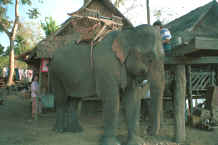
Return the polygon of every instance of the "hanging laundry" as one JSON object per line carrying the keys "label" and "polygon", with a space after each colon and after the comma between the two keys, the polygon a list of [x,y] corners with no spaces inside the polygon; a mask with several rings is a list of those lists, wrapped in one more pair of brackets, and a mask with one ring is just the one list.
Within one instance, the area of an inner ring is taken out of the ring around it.
{"label": "hanging laundry", "polygon": [[23,69],[18,69],[19,76],[19,80],[22,80],[23,76]]}
{"label": "hanging laundry", "polygon": [[6,78],[6,75],[7,71],[6,67],[3,67],[2,72],[2,77],[5,78]]}
{"label": "hanging laundry", "polygon": [[19,73],[18,68],[15,68],[15,80],[19,80]]}
{"label": "hanging laundry", "polygon": [[33,71],[31,70],[27,70],[27,77],[29,82],[33,81],[32,80],[33,75]]}

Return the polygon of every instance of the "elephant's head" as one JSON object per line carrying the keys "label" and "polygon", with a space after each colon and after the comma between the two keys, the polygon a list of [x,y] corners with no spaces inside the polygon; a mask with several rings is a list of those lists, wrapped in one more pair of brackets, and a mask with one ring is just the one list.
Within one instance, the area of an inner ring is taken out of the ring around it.
{"label": "elephant's head", "polygon": [[134,28],[124,30],[118,33],[116,37],[113,42],[112,48],[120,62],[126,65],[128,73],[134,76],[146,76],[150,65],[152,61],[159,60],[163,61],[162,60],[164,56],[164,53],[161,42],[160,33],[153,27],[149,25],[140,25]]}

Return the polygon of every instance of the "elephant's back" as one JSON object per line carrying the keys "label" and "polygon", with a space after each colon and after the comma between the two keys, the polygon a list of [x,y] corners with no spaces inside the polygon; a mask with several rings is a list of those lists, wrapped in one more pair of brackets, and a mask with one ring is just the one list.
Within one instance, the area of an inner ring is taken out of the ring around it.
{"label": "elephant's back", "polygon": [[75,42],[71,42],[62,48],[56,50],[58,51],[54,52],[53,59],[51,63],[51,68],[55,75],[55,77],[60,78],[57,80],[61,81],[64,86],[64,90],[66,91],[67,95],[80,97],[85,96],[89,96],[95,94],[95,81],[93,75],[93,71],[92,67],[90,63],[90,49],[91,49],[89,45],[85,43],[77,44]]}

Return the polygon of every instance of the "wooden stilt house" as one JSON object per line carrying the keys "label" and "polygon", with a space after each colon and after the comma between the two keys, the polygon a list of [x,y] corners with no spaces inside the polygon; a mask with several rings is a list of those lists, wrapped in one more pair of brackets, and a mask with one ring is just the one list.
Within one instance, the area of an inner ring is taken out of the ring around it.
{"label": "wooden stilt house", "polygon": [[[214,0],[213,1],[203,6],[198,8],[183,16],[169,23],[165,26],[171,31],[173,37],[171,42],[172,48],[171,54],[165,58],[165,62],[166,66],[171,66],[172,70],[167,70],[169,73],[168,78],[174,77],[175,82],[174,95],[175,108],[176,128],[176,142],[185,142],[185,99],[188,98],[189,102],[189,109],[190,122],[192,117],[192,103],[193,98],[204,98],[210,102],[209,106],[218,106],[217,101],[217,93],[215,85],[217,85],[218,67],[218,12],[218,3]],[[212,85],[212,89],[210,89]]]}
{"label": "wooden stilt house", "polygon": [[[186,69],[185,77],[180,75],[180,77],[185,79],[187,83],[186,86],[186,92],[184,97],[187,97],[189,100],[189,108],[193,109],[192,108],[192,103],[193,98],[205,98],[206,100],[216,100],[218,99],[212,99],[210,98],[218,96],[214,93],[209,92],[215,89],[210,89],[211,87],[218,88],[214,86],[218,85],[218,51],[218,4],[215,0],[213,1],[203,6],[198,8],[183,16],[169,23],[165,26],[171,31],[173,37],[171,43],[173,49],[172,50],[171,55],[166,57],[165,62],[166,65],[178,66],[179,65],[184,65]],[[172,75],[170,76],[169,74],[168,78],[173,78],[172,73],[168,73]],[[174,95],[178,96],[179,90]],[[180,82],[176,82],[177,85]],[[213,92],[217,92],[216,90]],[[212,102],[210,101],[210,105]],[[175,79],[178,80],[178,78]]]}

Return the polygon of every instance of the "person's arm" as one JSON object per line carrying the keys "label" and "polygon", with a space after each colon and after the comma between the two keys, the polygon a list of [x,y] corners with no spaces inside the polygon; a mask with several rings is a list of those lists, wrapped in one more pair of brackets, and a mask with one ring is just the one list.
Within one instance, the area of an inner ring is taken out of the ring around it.
{"label": "person's arm", "polygon": [[35,90],[34,83],[32,81],[31,88],[31,92],[35,92]]}
{"label": "person's arm", "polygon": [[170,41],[170,39],[166,39],[161,41],[164,43],[169,43]]}

